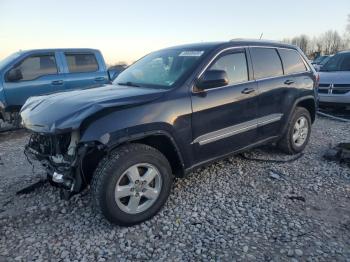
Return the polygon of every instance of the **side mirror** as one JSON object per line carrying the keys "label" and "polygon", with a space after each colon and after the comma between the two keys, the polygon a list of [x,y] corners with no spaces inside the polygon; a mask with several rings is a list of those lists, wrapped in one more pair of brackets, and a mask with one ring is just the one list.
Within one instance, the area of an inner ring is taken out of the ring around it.
{"label": "side mirror", "polygon": [[214,88],[228,85],[228,77],[226,71],[222,70],[209,70],[204,73],[202,77],[197,81],[196,86],[198,89],[202,90]]}
{"label": "side mirror", "polygon": [[14,68],[10,70],[7,74],[6,79],[10,82],[15,82],[21,80],[23,77],[21,70],[18,68]]}
{"label": "side mirror", "polygon": [[120,73],[120,71],[113,69],[109,69],[107,70],[109,77],[109,78],[112,82]]}

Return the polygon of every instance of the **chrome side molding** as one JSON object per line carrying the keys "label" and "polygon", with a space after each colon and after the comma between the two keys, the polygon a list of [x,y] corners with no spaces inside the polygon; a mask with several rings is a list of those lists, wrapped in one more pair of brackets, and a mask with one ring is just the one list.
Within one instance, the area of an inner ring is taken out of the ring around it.
{"label": "chrome side molding", "polygon": [[199,143],[199,145],[203,145],[220,140],[225,138],[245,132],[252,130],[265,125],[279,121],[283,116],[283,114],[278,113],[274,113],[263,117],[248,121],[235,125],[215,131],[202,135],[196,138],[192,143],[193,144],[195,143]]}

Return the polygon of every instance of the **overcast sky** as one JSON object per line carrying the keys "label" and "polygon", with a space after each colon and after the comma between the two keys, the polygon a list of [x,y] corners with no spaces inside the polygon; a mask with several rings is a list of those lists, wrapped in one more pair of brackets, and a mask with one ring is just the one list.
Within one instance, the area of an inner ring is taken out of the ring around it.
{"label": "overcast sky", "polygon": [[120,61],[131,62],[149,52],[161,48],[186,43],[208,41],[224,41],[234,38],[258,38],[263,31],[263,39],[281,40],[286,37],[292,37],[303,33],[312,36],[318,35],[330,29],[334,29],[343,34],[350,9],[350,0],[336,0],[332,1],[314,0],[295,0],[291,1],[253,0],[246,1],[222,0],[208,1],[186,0],[146,0],[142,1],[130,0],[119,1],[115,0],[104,1],[72,0],[0,0],[0,60],[11,53],[21,49],[73,47],[88,47],[101,49],[107,62],[112,63]]}

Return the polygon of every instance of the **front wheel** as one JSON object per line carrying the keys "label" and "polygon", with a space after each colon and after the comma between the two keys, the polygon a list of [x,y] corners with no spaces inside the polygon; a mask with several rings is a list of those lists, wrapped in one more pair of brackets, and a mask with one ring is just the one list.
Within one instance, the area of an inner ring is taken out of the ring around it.
{"label": "front wheel", "polygon": [[285,152],[289,154],[296,154],[302,152],[306,146],[309,140],[311,132],[311,119],[309,111],[302,107],[297,107],[295,110],[289,123],[286,131],[282,138],[279,142],[279,147]]}
{"label": "front wheel", "polygon": [[129,144],[118,149],[109,157],[105,157],[101,162],[95,172],[92,182],[93,195],[95,207],[97,211],[102,213],[110,222],[124,226],[130,226],[144,221],[152,217],[159,211],[166,201],[169,196],[173,179],[171,169],[168,161],[159,151],[149,146],[141,144]]}

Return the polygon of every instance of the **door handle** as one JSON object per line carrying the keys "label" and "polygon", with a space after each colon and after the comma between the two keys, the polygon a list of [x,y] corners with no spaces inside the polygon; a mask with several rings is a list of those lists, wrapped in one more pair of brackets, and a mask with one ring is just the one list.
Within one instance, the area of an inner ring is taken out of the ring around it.
{"label": "door handle", "polygon": [[52,81],[51,84],[54,85],[62,85],[63,84],[63,80],[54,80],[56,81]]}
{"label": "door handle", "polygon": [[244,94],[249,94],[256,91],[255,90],[254,88],[246,88],[242,90],[241,93]]}
{"label": "door handle", "polygon": [[292,80],[286,80],[284,83],[284,84],[289,85],[293,84],[295,82]]}
{"label": "door handle", "polygon": [[97,81],[104,81],[105,79],[105,77],[98,77],[93,80]]}

